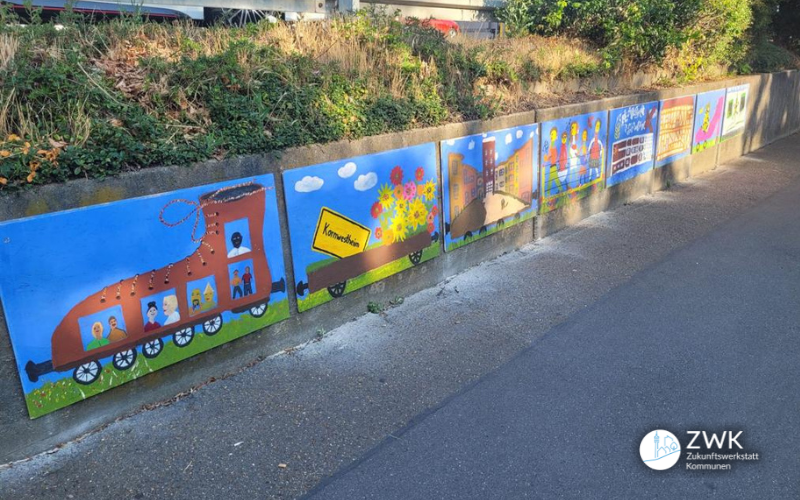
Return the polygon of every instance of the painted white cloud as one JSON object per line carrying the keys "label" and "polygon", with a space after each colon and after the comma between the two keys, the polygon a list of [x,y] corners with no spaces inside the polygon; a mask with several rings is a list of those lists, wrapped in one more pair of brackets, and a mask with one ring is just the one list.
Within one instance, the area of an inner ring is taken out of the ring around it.
{"label": "painted white cloud", "polygon": [[473,150],[475,146],[475,141],[473,140],[471,140],[468,145],[468,149],[471,150]]}
{"label": "painted white cloud", "polygon": [[512,136],[510,133],[506,135],[505,140],[505,144],[511,144],[512,140]]}
{"label": "painted white cloud", "polygon": [[523,134],[523,131],[521,130],[517,130],[515,136],[516,134],[516,138],[518,139],[522,138]]}
{"label": "painted white cloud", "polygon": [[535,134],[536,133],[532,131],[531,133],[530,131],[529,137],[532,138],[533,138]]}
{"label": "painted white cloud", "polygon": [[338,175],[342,178],[348,178],[355,174],[357,166],[354,162],[347,162],[344,166],[338,169]]}
{"label": "painted white cloud", "polygon": [[365,191],[370,189],[374,187],[377,183],[377,175],[373,172],[363,175],[359,175],[357,179],[354,183],[355,189],[359,191]]}
{"label": "painted white cloud", "polygon": [[450,146],[454,146],[455,144],[455,140],[453,139],[451,139],[446,141],[446,144]]}
{"label": "painted white cloud", "polygon": [[496,151],[494,157],[495,157],[495,161],[497,161],[499,157],[499,155]]}
{"label": "painted white cloud", "polygon": [[312,192],[318,190],[323,186],[324,182],[321,178],[314,176],[305,176],[299,181],[295,182],[295,191],[303,193]]}

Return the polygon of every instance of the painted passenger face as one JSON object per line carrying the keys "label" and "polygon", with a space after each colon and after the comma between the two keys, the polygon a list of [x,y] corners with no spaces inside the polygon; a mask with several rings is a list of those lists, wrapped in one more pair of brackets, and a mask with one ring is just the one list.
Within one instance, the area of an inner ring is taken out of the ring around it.
{"label": "painted passenger face", "polygon": [[156,317],[157,317],[158,312],[156,307],[150,306],[147,311],[147,316],[150,321],[150,322],[154,322]]}
{"label": "painted passenger face", "polygon": [[553,128],[550,133],[550,139],[552,144],[555,144],[557,141],[558,136],[558,132],[556,128]]}
{"label": "painted passenger face", "polygon": [[231,237],[231,241],[233,245],[235,248],[239,248],[241,246],[243,239],[242,235],[238,232],[235,232]]}
{"label": "painted passenger face", "polygon": [[112,317],[110,318],[109,319],[109,326],[113,329],[117,327],[117,322],[116,318]]}
{"label": "painted passenger face", "polygon": [[102,338],[103,331],[103,327],[101,323],[98,322],[93,324],[92,329],[92,334],[94,338],[98,339]]}
{"label": "painted passenger face", "polygon": [[194,305],[199,305],[201,301],[201,293],[199,289],[193,289],[191,293],[191,303]]}
{"label": "painted passenger face", "polygon": [[207,285],[207,286],[204,291],[204,297],[206,302],[213,302],[214,292],[210,285]]}

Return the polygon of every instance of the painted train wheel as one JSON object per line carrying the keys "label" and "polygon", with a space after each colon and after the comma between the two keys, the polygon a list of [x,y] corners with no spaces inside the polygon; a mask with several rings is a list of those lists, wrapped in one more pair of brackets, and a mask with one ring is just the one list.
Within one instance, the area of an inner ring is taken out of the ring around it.
{"label": "painted train wheel", "polygon": [[423,253],[422,249],[409,255],[410,262],[414,265],[418,265],[421,261]]}
{"label": "painted train wheel", "polygon": [[328,287],[327,288],[330,295],[335,298],[339,298],[343,296],[346,288],[346,281],[344,281]]}
{"label": "painted train wheel", "polygon": [[173,334],[173,343],[177,346],[182,348],[188,346],[192,341],[194,337],[194,329],[191,325],[178,331]]}
{"label": "painted train wheel", "polygon": [[73,373],[73,379],[79,384],[84,385],[88,385],[96,381],[99,377],[101,373],[101,364],[97,361],[90,361],[76,367]]}
{"label": "painted train wheel", "polygon": [[134,365],[137,356],[137,352],[135,348],[119,352],[114,354],[112,358],[112,365],[118,370],[123,371],[128,369]]}
{"label": "painted train wheel", "polygon": [[163,341],[160,339],[155,339],[146,343],[142,347],[142,354],[147,358],[151,359],[157,357],[163,349]]}
{"label": "painted train wheel", "polygon": [[222,327],[222,315],[218,315],[203,322],[202,325],[204,331],[207,335],[212,336],[218,333]]}
{"label": "painted train wheel", "polygon": [[250,308],[250,313],[253,317],[258,318],[262,317],[267,311],[268,307],[268,303],[264,302],[266,303],[259,304]]}

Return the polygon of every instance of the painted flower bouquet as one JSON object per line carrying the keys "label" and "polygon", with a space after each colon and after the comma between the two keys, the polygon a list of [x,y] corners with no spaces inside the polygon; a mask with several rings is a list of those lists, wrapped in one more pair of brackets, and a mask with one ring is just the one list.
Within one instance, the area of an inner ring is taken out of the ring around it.
{"label": "painted flower bouquet", "polygon": [[438,214],[438,208],[436,204],[436,181],[432,178],[424,182],[425,170],[421,167],[417,168],[413,179],[405,179],[403,169],[399,166],[395,166],[390,173],[390,184],[383,184],[378,190],[378,200],[371,206],[371,214],[373,218],[378,219],[380,226],[375,230],[374,235],[384,245],[391,245],[426,231],[430,235],[436,230],[435,221]]}

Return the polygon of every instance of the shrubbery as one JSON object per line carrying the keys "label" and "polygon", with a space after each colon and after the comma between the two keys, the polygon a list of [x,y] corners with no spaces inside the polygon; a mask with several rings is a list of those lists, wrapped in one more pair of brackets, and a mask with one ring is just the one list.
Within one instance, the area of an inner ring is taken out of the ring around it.
{"label": "shrubbery", "polygon": [[669,56],[686,49],[695,62],[699,57],[706,65],[741,58],[742,48],[738,43],[752,22],[749,0],[508,0],[506,7],[500,11],[499,17],[508,23],[510,32],[516,34],[536,33],[549,35],[563,34],[590,39],[602,47],[606,68],[611,69],[622,61],[630,60],[640,63],[659,63]]}
{"label": "shrubbery", "polygon": [[633,70],[653,62],[671,61],[677,76],[690,79],[704,76],[704,66],[722,62],[738,64],[740,69],[778,69],[793,57],[769,44],[772,37],[794,40],[787,30],[772,24],[773,14],[786,0],[760,0],[750,34],[742,36],[751,20],[750,0],[582,0],[509,0],[503,14],[515,34],[536,33],[547,35],[485,41],[466,39],[447,40],[438,32],[416,23],[399,22],[394,16],[365,11],[350,18],[292,25],[263,23],[240,28],[148,23],[132,17],[95,24],[66,12],[58,21],[63,29],[39,21],[21,29],[6,6],[0,5],[0,189],[5,191],[78,177],[100,177],[152,165],[183,164],[230,155],[264,152],[477,118],[535,108],[538,98],[530,88],[539,81],[592,76],[625,65]]}

